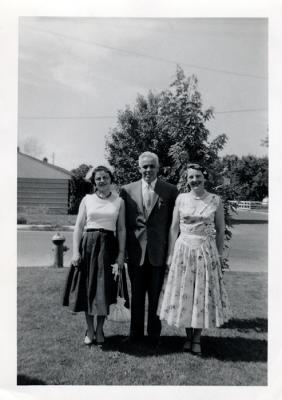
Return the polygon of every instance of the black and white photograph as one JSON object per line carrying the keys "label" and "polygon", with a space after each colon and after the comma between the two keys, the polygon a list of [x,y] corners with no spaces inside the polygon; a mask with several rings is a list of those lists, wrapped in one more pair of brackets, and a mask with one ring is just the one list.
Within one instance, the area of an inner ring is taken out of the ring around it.
{"label": "black and white photograph", "polygon": [[[166,388],[187,396],[190,390],[209,390],[210,397],[219,389],[254,389],[248,398],[256,398],[260,389],[265,397],[272,381],[273,366],[281,364],[281,346],[277,345],[276,359],[270,351],[270,340],[280,322],[269,323],[276,301],[272,296],[280,290],[279,274],[273,279],[276,257],[271,250],[274,243],[269,227],[270,207],[277,209],[279,169],[271,177],[268,166],[275,170],[275,157],[271,158],[272,127],[271,112],[277,109],[268,93],[273,86],[270,78],[271,64],[270,39],[272,29],[269,14],[254,13],[227,15],[162,14],[140,15],[85,13],[19,13],[16,23],[17,41],[15,71],[18,81],[12,86],[16,91],[15,137],[12,141],[14,178],[13,195],[13,212],[15,223],[5,232],[16,240],[12,256],[5,254],[14,281],[5,287],[13,290],[14,328],[6,327],[11,334],[13,361],[9,361],[8,352],[3,352],[5,361],[12,364],[15,397],[46,393],[54,387],[81,390],[157,388],[167,397]],[[274,398],[282,392],[276,383]]]}

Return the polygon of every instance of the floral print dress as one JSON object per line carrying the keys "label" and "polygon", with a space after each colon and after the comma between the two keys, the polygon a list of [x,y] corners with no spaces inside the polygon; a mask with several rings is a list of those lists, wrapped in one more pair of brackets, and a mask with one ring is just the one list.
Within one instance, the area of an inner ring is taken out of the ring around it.
{"label": "floral print dress", "polygon": [[209,193],[202,199],[195,199],[190,192],[178,195],[177,201],[180,217],[180,234],[175,244],[171,267],[162,289],[158,309],[158,316],[169,324],[177,327],[208,328],[218,327],[228,320],[231,316],[218,253],[216,246],[214,221],[215,213],[220,201],[219,196]]}

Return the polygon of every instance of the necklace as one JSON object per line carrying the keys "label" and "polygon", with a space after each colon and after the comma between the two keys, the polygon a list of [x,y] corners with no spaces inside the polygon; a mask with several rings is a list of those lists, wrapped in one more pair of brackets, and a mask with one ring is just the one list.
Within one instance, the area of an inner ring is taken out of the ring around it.
{"label": "necklace", "polygon": [[200,200],[204,199],[207,195],[207,193],[205,190],[202,195],[198,195],[191,193],[192,198],[196,200]]}
{"label": "necklace", "polygon": [[106,199],[110,197],[112,193],[113,192],[110,192],[106,195],[103,194],[97,191],[96,190],[96,195],[101,199]]}

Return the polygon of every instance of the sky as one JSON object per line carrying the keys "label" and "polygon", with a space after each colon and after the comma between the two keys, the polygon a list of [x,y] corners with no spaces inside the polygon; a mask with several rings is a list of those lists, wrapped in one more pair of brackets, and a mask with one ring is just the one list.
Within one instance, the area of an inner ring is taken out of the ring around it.
{"label": "sky", "polygon": [[118,110],[123,110],[126,105],[133,107],[138,93],[146,96],[149,90],[157,93],[168,88],[175,76],[177,64],[181,66],[187,76],[196,74],[204,108],[212,106],[215,112],[214,119],[207,123],[211,139],[224,132],[228,137],[228,142],[221,155],[229,154],[265,156],[268,148],[261,146],[261,141],[268,135],[267,18],[117,18],[21,17],[19,21],[18,110],[18,143],[22,151],[26,142],[35,141],[41,150],[40,158],[47,157],[49,161],[69,170],[77,167],[83,163],[94,165],[105,164],[105,138],[116,124]]}

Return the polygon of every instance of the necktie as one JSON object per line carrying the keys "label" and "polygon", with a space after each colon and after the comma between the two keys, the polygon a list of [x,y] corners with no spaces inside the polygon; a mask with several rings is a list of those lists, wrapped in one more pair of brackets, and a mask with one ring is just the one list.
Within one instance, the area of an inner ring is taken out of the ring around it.
{"label": "necktie", "polygon": [[152,186],[149,184],[144,187],[144,194],[143,192],[144,200],[144,204],[147,212],[149,212],[151,208],[152,204]]}

